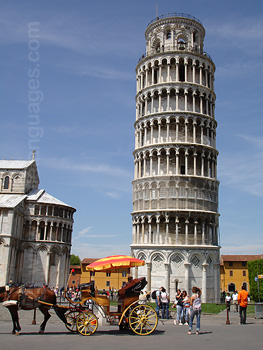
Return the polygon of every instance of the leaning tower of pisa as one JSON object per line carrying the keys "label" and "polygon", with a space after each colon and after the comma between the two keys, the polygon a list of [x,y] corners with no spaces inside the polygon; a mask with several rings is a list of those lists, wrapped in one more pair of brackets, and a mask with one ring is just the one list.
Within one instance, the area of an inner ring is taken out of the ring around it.
{"label": "leaning tower of pisa", "polygon": [[219,300],[219,248],[218,239],[219,229],[217,164],[216,133],[214,80],[215,66],[210,56],[203,50],[205,29],[199,20],[189,15],[176,13],[158,17],[149,23],[145,33],[146,43],[146,52],[140,59],[136,67],[137,83],[133,190],[133,210],[132,215],[133,231],[131,247],[133,255],[146,261],[145,266],[136,269],[135,275],[146,276],[148,283],[148,291],[164,286],[173,298],[177,289],[189,291],[195,285],[201,288],[204,302],[213,302]]}

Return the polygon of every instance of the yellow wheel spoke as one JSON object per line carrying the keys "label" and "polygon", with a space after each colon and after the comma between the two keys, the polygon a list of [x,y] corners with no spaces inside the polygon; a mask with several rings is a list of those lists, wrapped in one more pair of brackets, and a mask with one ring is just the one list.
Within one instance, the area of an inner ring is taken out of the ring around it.
{"label": "yellow wheel spoke", "polygon": [[138,325],[133,329],[137,330],[140,326],[140,323],[138,323]]}
{"label": "yellow wheel spoke", "polygon": [[146,323],[145,326],[146,328],[146,324],[151,328],[155,325],[153,323],[153,325],[148,322]]}
{"label": "yellow wheel spoke", "polygon": [[136,324],[142,322],[139,320],[133,320],[135,321],[129,323],[133,324]]}
{"label": "yellow wheel spoke", "polygon": [[151,307],[147,305],[137,305],[131,312],[129,318],[129,325],[131,329],[134,332],[139,335],[145,335],[149,334],[153,332],[157,326],[158,322],[158,318],[156,313],[154,309]]}
{"label": "yellow wheel spoke", "polygon": [[141,328],[140,333],[143,333],[143,324],[141,324]]}
{"label": "yellow wheel spoke", "polygon": [[87,336],[92,334],[96,331],[98,324],[98,323],[97,319],[95,315],[91,313],[84,313],[80,315],[79,316],[77,320],[77,330],[83,335]]}

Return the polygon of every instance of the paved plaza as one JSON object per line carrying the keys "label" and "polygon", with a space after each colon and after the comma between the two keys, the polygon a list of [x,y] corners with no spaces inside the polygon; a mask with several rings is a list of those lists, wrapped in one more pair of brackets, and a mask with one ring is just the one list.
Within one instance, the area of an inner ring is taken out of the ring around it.
{"label": "paved plaza", "polygon": [[247,325],[239,325],[238,313],[230,312],[230,325],[226,325],[226,313],[225,311],[217,315],[209,315],[203,314],[201,318],[201,331],[200,335],[187,335],[188,326],[174,326],[173,319],[165,320],[160,320],[157,328],[153,334],[146,336],[142,336],[136,335],[127,331],[123,332],[119,331],[118,326],[99,326],[95,334],[86,337],[69,332],[64,325],[51,309],[52,316],[47,325],[45,334],[41,335],[38,334],[39,325],[42,321],[42,314],[37,310],[37,325],[32,325],[33,311],[20,311],[19,314],[22,331],[19,336],[11,335],[12,325],[11,319],[7,309],[0,305],[0,341],[1,349],[35,349],[39,350],[53,348],[57,350],[70,348],[75,350],[82,349],[94,349],[98,350],[103,349],[111,350],[118,349],[132,350],[137,349],[165,350],[176,349],[200,349],[219,350],[246,349],[261,350],[263,342],[263,320],[248,317],[247,321]]}

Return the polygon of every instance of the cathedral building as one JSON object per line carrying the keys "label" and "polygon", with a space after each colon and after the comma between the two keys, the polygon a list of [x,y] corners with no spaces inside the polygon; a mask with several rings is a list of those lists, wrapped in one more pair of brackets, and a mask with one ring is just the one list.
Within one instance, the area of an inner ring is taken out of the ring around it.
{"label": "cathedral building", "polygon": [[145,33],[146,43],[146,52],[140,59],[136,67],[137,86],[136,103],[133,197],[133,210],[132,215],[133,229],[131,249],[134,256],[146,261],[145,266],[137,268],[135,275],[146,276],[148,283],[148,291],[164,286],[173,300],[177,289],[186,290],[190,293],[193,286],[202,288],[203,302],[214,302],[219,300],[220,264],[219,254],[220,250],[218,239],[219,229],[217,164],[216,133],[214,78],[215,66],[211,57],[203,50],[205,30],[201,22],[194,17],[184,14],[170,14],[155,18],[148,26]]}
{"label": "cathedral building", "polygon": [[50,195],[43,189],[39,189],[39,178],[35,159],[27,161],[19,160],[0,160],[0,272],[0,287],[9,283],[30,284],[56,286],[62,287],[67,285],[73,223],[73,216],[75,209]]}

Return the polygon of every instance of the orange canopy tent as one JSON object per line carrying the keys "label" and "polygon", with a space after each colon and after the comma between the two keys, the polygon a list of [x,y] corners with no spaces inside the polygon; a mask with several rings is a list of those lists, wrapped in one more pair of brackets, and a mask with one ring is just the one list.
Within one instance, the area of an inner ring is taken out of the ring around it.
{"label": "orange canopy tent", "polygon": [[88,271],[103,271],[116,270],[119,268],[123,268],[127,267],[128,268],[145,265],[145,261],[130,256],[124,255],[112,255],[114,256],[110,256],[100,259],[99,259],[87,266],[86,269]]}

